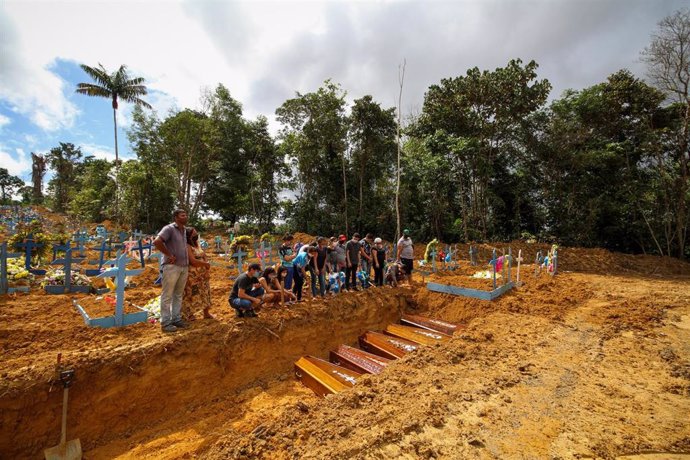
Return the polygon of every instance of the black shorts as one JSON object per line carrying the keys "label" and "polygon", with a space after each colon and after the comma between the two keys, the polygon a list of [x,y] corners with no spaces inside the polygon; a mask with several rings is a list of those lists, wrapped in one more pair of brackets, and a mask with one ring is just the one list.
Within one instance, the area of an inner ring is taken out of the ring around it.
{"label": "black shorts", "polygon": [[413,259],[410,259],[402,258],[400,259],[402,264],[405,268],[406,274],[407,275],[411,274],[413,269]]}

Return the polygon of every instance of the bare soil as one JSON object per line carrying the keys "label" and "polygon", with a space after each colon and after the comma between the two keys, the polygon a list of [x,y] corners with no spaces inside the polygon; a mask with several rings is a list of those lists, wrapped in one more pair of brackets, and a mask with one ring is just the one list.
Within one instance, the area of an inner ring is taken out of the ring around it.
{"label": "bare soil", "polygon": [[[95,316],[113,313],[111,308],[91,295],[48,295],[33,287],[32,293],[0,297],[0,458],[40,458],[43,449],[58,443],[62,388],[55,379],[55,360],[59,352],[65,365],[75,368],[77,379],[70,391],[68,439],[80,438],[87,458],[515,458],[607,458],[656,452],[663,458],[690,453],[690,267],[673,259],[616,254],[596,249],[560,248],[558,276],[534,275],[535,251],[549,247],[513,242],[513,253],[523,249],[522,285],[491,302],[428,292],[417,274],[411,287],[373,289],[284,308],[265,308],[257,319],[236,319],[226,304],[233,271],[215,266],[211,272],[215,320],[196,320],[190,329],[165,336],[157,324],[146,323],[109,330],[87,328],[71,302],[76,297]],[[379,376],[364,376],[353,389],[321,400],[293,378],[292,363],[305,353],[323,357],[340,343],[355,344],[360,333],[396,322],[405,310],[465,325],[450,343],[422,349],[394,363]],[[486,268],[492,246],[481,245],[479,266],[469,267],[467,245],[457,245],[462,260],[458,270],[429,276],[427,280],[490,289],[490,280],[471,280],[470,274]],[[159,272],[154,261],[136,281],[137,287],[127,291],[127,300],[140,306],[160,293],[153,283]],[[416,254],[420,259],[425,247],[417,245]]]}

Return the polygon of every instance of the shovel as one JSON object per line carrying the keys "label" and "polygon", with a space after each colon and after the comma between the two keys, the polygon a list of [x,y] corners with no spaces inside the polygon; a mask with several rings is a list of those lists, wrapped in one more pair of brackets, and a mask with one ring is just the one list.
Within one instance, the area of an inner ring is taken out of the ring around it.
{"label": "shovel", "polygon": [[82,451],[81,444],[79,439],[72,440],[66,442],[67,409],[68,405],[68,392],[74,376],[74,370],[66,370],[60,372],[60,379],[63,384],[64,391],[63,396],[61,435],[60,444],[44,450],[45,460],[82,460]]}

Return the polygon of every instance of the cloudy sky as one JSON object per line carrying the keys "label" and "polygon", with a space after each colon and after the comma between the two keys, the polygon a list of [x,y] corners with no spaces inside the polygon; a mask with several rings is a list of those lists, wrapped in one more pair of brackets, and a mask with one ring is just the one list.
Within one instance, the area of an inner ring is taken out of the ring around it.
{"label": "cloudy sky", "polygon": [[[580,89],[604,80],[610,74],[624,67],[644,78],[639,52],[647,45],[659,19],[687,5],[687,0],[530,0],[382,1],[153,1],[57,1],[3,0],[0,4],[0,166],[28,181],[31,169],[31,152],[44,153],[61,142],[73,142],[89,155],[114,159],[112,111],[109,101],[74,94],[75,83],[90,81],[78,66],[102,64],[111,71],[126,63],[132,75],[145,77],[151,93],[145,98],[163,115],[173,108],[198,107],[201,90],[223,82],[243,105],[246,118],[267,115],[275,131],[274,110],[297,92],[315,91],[328,77],[343,86],[351,100],[370,94],[385,107],[395,106],[398,92],[398,67],[404,58],[407,63],[403,100],[404,112],[419,112],[426,88],[443,78],[463,75],[468,68],[492,69],[506,64],[511,58],[534,59],[540,64],[539,75],[552,81],[552,99],[568,88]],[[118,113],[120,154],[125,158],[132,156],[125,134],[132,109],[123,103]]]}

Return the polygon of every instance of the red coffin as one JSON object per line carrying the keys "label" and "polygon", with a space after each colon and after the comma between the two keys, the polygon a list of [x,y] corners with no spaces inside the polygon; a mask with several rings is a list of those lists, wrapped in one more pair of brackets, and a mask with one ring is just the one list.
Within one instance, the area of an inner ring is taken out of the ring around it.
{"label": "red coffin", "polygon": [[421,345],[404,339],[385,335],[377,332],[368,331],[359,338],[359,343],[361,348],[365,350],[388,359],[395,359],[400,358],[410,352],[418,349]]}
{"label": "red coffin", "polygon": [[335,364],[360,373],[380,374],[391,361],[391,360],[356,348],[345,345],[341,345],[338,349],[330,352],[330,361]]}

